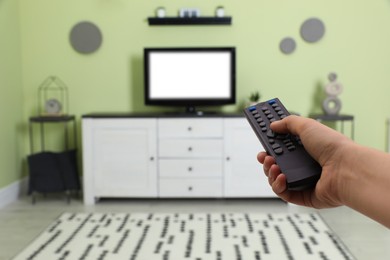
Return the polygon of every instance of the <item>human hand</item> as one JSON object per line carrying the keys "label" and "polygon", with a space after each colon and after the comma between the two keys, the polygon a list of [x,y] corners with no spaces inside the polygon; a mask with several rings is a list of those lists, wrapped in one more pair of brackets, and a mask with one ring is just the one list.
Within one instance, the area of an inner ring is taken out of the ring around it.
{"label": "human hand", "polygon": [[263,164],[264,171],[274,192],[282,199],[295,204],[317,208],[337,207],[343,204],[342,198],[342,194],[345,189],[343,179],[343,172],[340,167],[342,163],[346,150],[349,149],[353,142],[340,133],[314,120],[293,115],[290,115],[282,120],[271,123],[271,129],[276,132],[281,133],[289,133],[299,136],[306,150],[322,167],[322,174],[315,187],[302,191],[291,191],[287,190],[286,181],[286,176],[280,170],[279,166],[275,163],[275,159],[264,152],[260,152],[257,157],[259,162]]}

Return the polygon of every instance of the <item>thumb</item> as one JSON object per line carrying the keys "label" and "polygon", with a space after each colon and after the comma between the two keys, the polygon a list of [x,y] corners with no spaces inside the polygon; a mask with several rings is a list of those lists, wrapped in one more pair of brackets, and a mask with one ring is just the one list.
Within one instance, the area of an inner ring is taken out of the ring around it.
{"label": "thumb", "polygon": [[290,133],[294,135],[298,135],[299,136],[305,124],[305,119],[299,116],[294,115],[290,115],[284,118],[284,119],[273,122],[270,127],[274,132],[281,133]]}

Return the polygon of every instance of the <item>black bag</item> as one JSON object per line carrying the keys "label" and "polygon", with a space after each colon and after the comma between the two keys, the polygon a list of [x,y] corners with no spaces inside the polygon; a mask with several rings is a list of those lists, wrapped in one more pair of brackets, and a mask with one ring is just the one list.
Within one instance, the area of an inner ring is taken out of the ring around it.
{"label": "black bag", "polygon": [[29,195],[33,192],[38,192],[45,193],[66,191],[73,190],[80,190],[80,185],[77,167],[76,149],[62,152],[41,152],[28,156],[28,162],[30,178],[29,179]]}

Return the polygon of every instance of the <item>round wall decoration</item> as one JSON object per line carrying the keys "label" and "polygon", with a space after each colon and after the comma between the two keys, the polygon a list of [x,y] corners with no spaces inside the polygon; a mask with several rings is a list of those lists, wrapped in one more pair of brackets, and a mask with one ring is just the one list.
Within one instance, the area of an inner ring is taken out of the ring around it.
{"label": "round wall decoration", "polygon": [[294,51],[296,47],[296,43],[294,39],[289,37],[287,37],[281,40],[283,41],[280,42],[280,46],[279,46],[281,51],[285,54],[290,54]]}
{"label": "round wall decoration", "polygon": [[72,29],[70,33],[70,40],[71,44],[75,51],[83,54],[87,54],[95,52],[101,46],[102,42],[102,35],[100,29],[96,25],[92,23],[87,21],[83,21],[75,25]]}
{"label": "round wall decoration", "polygon": [[303,39],[308,42],[313,43],[318,41],[324,36],[325,30],[325,26],[324,24],[320,19],[316,18],[309,18],[302,24],[300,29],[300,33]]}

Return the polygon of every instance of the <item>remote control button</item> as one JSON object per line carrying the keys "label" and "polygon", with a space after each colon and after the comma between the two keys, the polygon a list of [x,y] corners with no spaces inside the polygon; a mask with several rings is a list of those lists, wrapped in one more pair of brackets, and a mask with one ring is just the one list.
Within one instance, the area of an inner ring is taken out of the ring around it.
{"label": "remote control button", "polygon": [[277,143],[276,143],[272,145],[272,147],[274,150],[280,148],[281,146]]}
{"label": "remote control button", "polygon": [[276,102],[275,99],[271,99],[273,100],[269,100],[268,103],[272,105],[273,104]]}
{"label": "remote control button", "polygon": [[262,109],[260,110],[264,111],[268,110],[268,107],[266,106],[264,106],[260,108]]}
{"label": "remote control button", "polygon": [[276,113],[280,116],[284,115],[284,112],[283,111],[279,111]]}
{"label": "remote control button", "polygon": [[271,113],[270,110],[265,110],[264,113],[265,115],[269,115]]}
{"label": "remote control button", "polygon": [[283,153],[283,149],[282,148],[278,148],[273,151],[278,155],[279,155]]}
{"label": "remote control button", "polygon": [[286,116],[287,115],[283,115],[279,117],[282,119],[286,117]]}
{"label": "remote control button", "polygon": [[278,106],[277,106],[273,109],[278,112],[279,111],[281,111],[281,108]]}
{"label": "remote control button", "polygon": [[267,127],[263,127],[261,128],[262,132],[266,132],[267,131]]}
{"label": "remote control button", "polygon": [[267,117],[268,119],[272,119],[273,117],[273,115],[272,114],[268,114]]}
{"label": "remote control button", "polygon": [[269,120],[271,123],[277,121],[275,118],[273,118]]}
{"label": "remote control button", "polygon": [[289,141],[290,142],[286,142],[285,144],[288,148],[288,146],[293,146],[293,143]]}
{"label": "remote control button", "polygon": [[290,151],[292,151],[296,149],[297,148],[293,145],[291,146],[287,146],[287,149]]}
{"label": "remote control button", "polygon": [[256,119],[261,117],[260,114],[256,113],[258,114],[254,114],[254,118],[256,118]]}
{"label": "remote control button", "polygon": [[252,106],[247,109],[253,113],[253,111],[256,111],[256,106]]}
{"label": "remote control button", "polygon": [[289,137],[289,134],[278,134],[277,137],[277,139],[281,140],[286,139]]}
{"label": "remote control button", "polygon": [[258,124],[262,127],[265,127],[266,125],[266,123],[265,122],[261,122]]}
{"label": "remote control button", "polygon": [[270,144],[274,144],[275,142],[275,140],[274,139],[270,139],[268,140]]}
{"label": "remote control button", "polygon": [[275,134],[270,128],[267,132],[267,137],[272,138],[276,137],[275,136]]}

